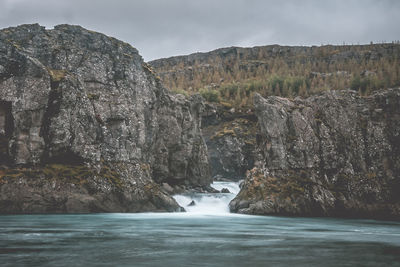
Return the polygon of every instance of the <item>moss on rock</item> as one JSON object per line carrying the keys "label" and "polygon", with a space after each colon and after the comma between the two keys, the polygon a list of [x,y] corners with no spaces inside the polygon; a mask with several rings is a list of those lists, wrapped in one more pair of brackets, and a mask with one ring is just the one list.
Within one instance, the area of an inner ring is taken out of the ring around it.
{"label": "moss on rock", "polygon": [[110,184],[114,185],[115,188],[120,189],[123,187],[123,183],[119,174],[117,171],[106,165],[102,165],[100,171],[92,167],[85,165],[48,164],[47,164],[46,165],[34,167],[24,167],[6,168],[0,169],[0,183],[6,183],[12,179],[23,178],[30,179],[45,178],[48,182],[56,180],[63,183],[77,184],[82,185],[86,184],[95,177],[102,178]]}

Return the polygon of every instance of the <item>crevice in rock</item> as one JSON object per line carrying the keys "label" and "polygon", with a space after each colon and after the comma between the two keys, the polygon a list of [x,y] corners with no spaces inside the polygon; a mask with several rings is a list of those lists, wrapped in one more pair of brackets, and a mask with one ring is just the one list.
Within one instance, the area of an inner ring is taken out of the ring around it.
{"label": "crevice in rock", "polygon": [[[364,153],[365,166],[371,166],[371,160],[368,151],[368,123],[367,118],[364,118],[360,117],[359,121],[362,137],[362,139],[364,147]],[[365,169],[364,171],[366,171]]]}
{"label": "crevice in rock", "polygon": [[48,99],[48,103],[44,114],[43,119],[42,125],[40,130],[40,134],[43,138],[45,143],[45,150],[42,157],[42,162],[50,162],[50,149],[52,137],[50,131],[51,122],[52,118],[56,116],[60,111],[60,107],[62,99],[62,92],[59,88],[59,81],[55,81],[51,80],[50,83],[51,89],[49,93]]}
{"label": "crevice in rock", "polygon": [[66,150],[58,151],[57,150],[57,155],[51,155],[53,156],[47,158],[46,163],[53,164],[73,165],[81,165],[85,163],[84,159],[75,153],[68,149],[64,149]]}
{"label": "crevice in rock", "polygon": [[316,130],[315,132],[319,142],[318,143],[318,150],[319,164],[319,168],[320,170],[324,170],[325,168],[325,162],[323,152],[323,147],[321,134],[321,130],[322,122],[317,122]]}
{"label": "crevice in rock", "polygon": [[11,159],[9,151],[9,141],[12,136],[13,131],[14,127],[14,120],[12,114],[12,104],[10,101],[6,101],[0,100],[0,164],[9,164],[11,163]]}

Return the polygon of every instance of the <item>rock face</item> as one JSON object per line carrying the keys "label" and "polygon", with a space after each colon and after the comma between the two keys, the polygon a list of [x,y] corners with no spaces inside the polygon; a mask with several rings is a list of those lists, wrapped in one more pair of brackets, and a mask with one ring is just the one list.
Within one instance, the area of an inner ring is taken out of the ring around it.
{"label": "rock face", "polygon": [[134,48],[127,44],[104,35],[86,30],[78,26],[60,25],[49,31],[36,24],[0,30],[0,165],[0,212],[14,213],[39,212],[81,212],[116,211],[127,212],[164,210],[171,211],[178,210],[180,206],[153,181],[206,187],[210,182],[206,147],[200,131],[200,115],[203,105],[201,97],[193,96],[190,100],[169,94]]}
{"label": "rock face", "polygon": [[271,214],[313,216],[334,216],[365,217],[391,219],[400,219],[400,89],[390,89],[385,91],[380,91],[369,97],[361,97],[353,91],[331,91],[305,99],[290,100],[277,97],[262,98],[259,94],[254,96],[254,104],[260,127],[260,137],[257,143],[263,159],[255,168],[248,172],[247,177],[239,194],[230,204],[231,211],[252,214]]}
{"label": "rock face", "polygon": [[198,186],[203,187],[207,187],[212,181],[210,174],[210,168],[208,163],[207,148],[204,140],[201,134],[201,113],[204,105],[203,100],[199,95],[194,95],[188,101],[181,94],[174,97],[165,93],[159,97],[161,103],[160,108],[156,111],[159,116],[159,135],[154,144],[153,157],[153,176],[155,181],[160,182],[166,182],[171,185],[184,185],[188,187]]}

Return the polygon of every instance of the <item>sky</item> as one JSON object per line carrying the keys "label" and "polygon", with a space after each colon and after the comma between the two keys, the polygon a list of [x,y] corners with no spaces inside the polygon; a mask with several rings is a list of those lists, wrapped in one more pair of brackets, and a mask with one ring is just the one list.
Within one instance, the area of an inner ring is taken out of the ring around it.
{"label": "sky", "polygon": [[0,29],[23,24],[38,23],[50,29],[59,24],[69,24],[80,25],[88,29],[100,32],[127,42],[136,48],[146,61],[166,57],[208,51],[223,47],[236,46],[247,47],[272,44],[289,45],[352,44],[363,44],[373,42],[392,42],[400,39],[400,1],[396,0],[286,0],[274,1],[268,0],[103,0],[0,0]]}

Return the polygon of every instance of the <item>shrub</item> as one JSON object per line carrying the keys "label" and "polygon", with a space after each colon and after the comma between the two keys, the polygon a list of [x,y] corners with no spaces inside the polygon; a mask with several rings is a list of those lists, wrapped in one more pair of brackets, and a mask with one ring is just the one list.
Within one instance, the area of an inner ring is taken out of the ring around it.
{"label": "shrub", "polygon": [[272,89],[274,93],[281,93],[282,89],[284,85],[284,78],[280,76],[274,75],[269,80],[269,85]]}
{"label": "shrub", "polygon": [[219,102],[219,92],[217,90],[211,89],[200,89],[199,92],[204,99],[209,102]]}
{"label": "shrub", "polygon": [[352,90],[358,91],[362,94],[368,94],[379,89],[383,88],[387,86],[387,82],[386,84],[385,81],[379,80],[378,78],[374,77],[366,77],[362,78],[358,75],[354,77],[353,78],[351,82],[350,87]]}
{"label": "shrub", "polygon": [[235,83],[230,83],[232,84],[225,84],[221,86],[220,90],[222,95],[228,98],[232,98],[236,96],[236,95],[239,90],[239,85]]}

